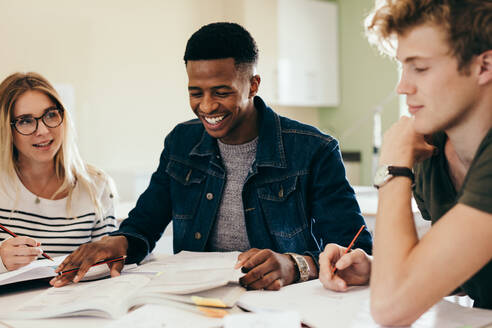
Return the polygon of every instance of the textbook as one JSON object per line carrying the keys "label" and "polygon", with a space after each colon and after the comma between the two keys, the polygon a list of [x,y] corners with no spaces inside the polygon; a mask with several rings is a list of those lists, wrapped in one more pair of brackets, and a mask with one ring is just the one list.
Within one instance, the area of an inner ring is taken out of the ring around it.
{"label": "textbook", "polygon": [[[119,318],[136,306],[147,304],[163,304],[211,316],[224,316],[246,290],[237,283],[242,272],[233,268],[238,255],[227,253],[196,253],[186,252],[182,256],[178,255],[174,256],[170,255],[163,258],[154,259],[134,269],[128,270],[120,276],[109,279],[100,280],[68,285],[60,288],[50,288],[25,303],[20,305],[9,313],[3,313],[0,308],[0,318],[7,319],[31,319],[76,316],[93,316],[107,318]],[[207,255],[210,255],[209,261],[205,260]],[[165,271],[155,271],[165,268]]]}
{"label": "textbook", "polygon": [[[52,277],[56,276],[55,270],[61,262],[65,259],[67,255],[55,257],[54,256],[53,261],[46,259],[36,260],[27,265],[16,270],[9,271],[0,274],[0,286],[20,282]],[[110,275],[109,267],[106,265],[99,265],[93,267],[88,271],[83,280],[93,280],[102,278]],[[136,265],[125,265],[123,271],[136,267]]]}

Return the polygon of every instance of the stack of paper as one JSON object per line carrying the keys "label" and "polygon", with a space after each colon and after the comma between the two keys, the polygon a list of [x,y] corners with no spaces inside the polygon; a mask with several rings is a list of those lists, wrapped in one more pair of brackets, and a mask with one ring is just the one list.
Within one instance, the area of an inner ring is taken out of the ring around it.
{"label": "stack of paper", "polygon": [[193,253],[187,252],[173,256],[164,256],[160,258],[155,258],[132,270],[128,270],[120,276],[115,278],[69,285],[61,288],[50,288],[36,297],[18,307],[15,311],[7,313],[0,313],[0,318],[30,319],[82,315],[117,318],[122,316],[135,306],[146,304],[165,304],[207,315],[221,317],[227,314],[227,309],[233,306],[245,290],[237,282],[241,273],[233,268],[238,254],[210,253]]}

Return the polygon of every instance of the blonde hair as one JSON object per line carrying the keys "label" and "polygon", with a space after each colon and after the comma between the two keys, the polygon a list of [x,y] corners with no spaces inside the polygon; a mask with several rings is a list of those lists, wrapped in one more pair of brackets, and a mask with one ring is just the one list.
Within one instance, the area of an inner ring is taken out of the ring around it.
{"label": "blonde hair", "polygon": [[26,73],[15,73],[7,77],[0,85],[0,147],[1,151],[0,160],[0,173],[9,183],[14,184],[15,176],[19,174],[19,170],[17,162],[17,151],[13,142],[11,123],[16,100],[27,91],[37,90],[48,96],[55,104],[59,108],[63,110],[65,128],[62,137],[62,144],[54,159],[56,176],[64,181],[54,194],[52,198],[63,192],[68,191],[67,212],[70,213],[71,209],[72,194],[77,182],[86,189],[94,205],[97,217],[103,218],[102,205],[97,194],[96,179],[103,179],[112,194],[115,195],[115,188],[111,178],[102,171],[83,162],[78,150],[75,140],[75,130],[70,112],[65,109],[58,94],[52,85],[42,75],[32,72]]}
{"label": "blonde hair", "polygon": [[396,46],[396,36],[405,34],[410,29],[423,24],[432,24],[442,27],[446,32],[451,54],[457,58],[460,70],[466,70],[473,57],[492,49],[492,0],[376,0],[375,7],[365,20],[366,32],[370,43],[374,44],[384,53],[394,57]]}

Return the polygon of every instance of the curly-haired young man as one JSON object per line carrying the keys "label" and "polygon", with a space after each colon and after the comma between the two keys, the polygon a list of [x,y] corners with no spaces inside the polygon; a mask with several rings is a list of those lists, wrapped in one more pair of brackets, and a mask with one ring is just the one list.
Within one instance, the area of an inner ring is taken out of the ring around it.
{"label": "curly-haired young man", "polygon": [[[367,20],[370,39],[401,62],[402,74],[397,91],[405,95],[411,118],[403,117],[385,133],[380,159],[380,168],[375,178],[375,185],[380,188],[373,261],[360,250],[341,257],[343,248],[337,245],[328,245],[320,257],[320,278],[327,288],[342,290],[356,278],[367,283],[370,273],[372,314],[378,323],[404,325],[410,324],[435,303],[458,288],[473,299],[475,307],[492,309],[492,69],[492,0],[387,0],[377,1],[376,7]],[[432,221],[433,226],[421,241],[417,237],[411,209],[411,197],[413,184],[413,194],[424,218]],[[335,277],[329,272],[332,265],[339,267],[339,274]]]}

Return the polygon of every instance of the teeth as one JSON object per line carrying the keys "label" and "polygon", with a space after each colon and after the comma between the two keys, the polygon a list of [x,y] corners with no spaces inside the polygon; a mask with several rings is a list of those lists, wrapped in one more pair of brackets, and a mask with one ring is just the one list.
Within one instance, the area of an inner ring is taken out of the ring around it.
{"label": "teeth", "polygon": [[221,121],[224,117],[225,116],[220,116],[218,117],[212,117],[214,118],[208,117],[204,117],[206,121],[210,124],[216,124]]}
{"label": "teeth", "polygon": [[35,144],[34,146],[38,147],[42,147],[47,146],[52,142],[50,141],[49,141],[45,143]]}

